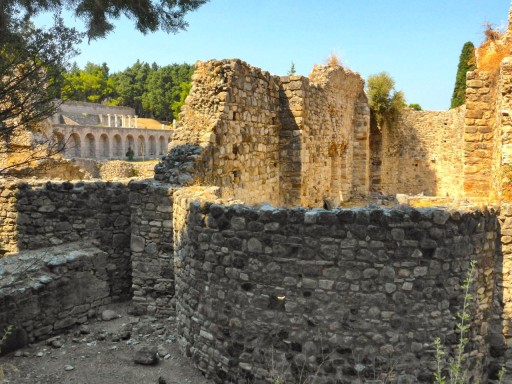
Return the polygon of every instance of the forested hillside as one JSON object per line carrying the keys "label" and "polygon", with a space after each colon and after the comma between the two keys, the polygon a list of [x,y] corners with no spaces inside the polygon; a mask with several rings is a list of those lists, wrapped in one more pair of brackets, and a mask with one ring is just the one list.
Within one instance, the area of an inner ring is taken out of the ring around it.
{"label": "forested hillside", "polygon": [[62,99],[67,100],[82,101],[133,107],[138,116],[152,118],[162,121],[170,121],[176,119],[190,88],[191,77],[195,66],[188,64],[175,64],[163,66],[138,61],[123,71],[111,74],[106,62],[100,65],[91,63],[87,63],[83,69],[75,65],[71,69],[65,76],[66,80],[61,91]]}

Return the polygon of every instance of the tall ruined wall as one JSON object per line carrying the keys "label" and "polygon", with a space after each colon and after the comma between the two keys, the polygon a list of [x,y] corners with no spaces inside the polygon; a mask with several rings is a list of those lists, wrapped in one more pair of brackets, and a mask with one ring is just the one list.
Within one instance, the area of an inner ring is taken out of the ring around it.
{"label": "tall ruined wall", "polygon": [[[495,314],[494,319],[494,323],[491,328],[491,333],[489,339],[491,346],[491,352],[498,362],[494,366],[495,371],[499,369],[512,359],[512,350],[506,347],[511,346],[512,334],[512,275],[510,272],[512,269],[512,205],[509,203],[502,203],[499,212],[499,240],[496,251],[494,266],[497,284],[494,296]],[[509,376],[505,378],[505,382],[512,382],[512,372],[508,371]]]}
{"label": "tall ruined wall", "polygon": [[339,201],[340,192],[348,196],[352,191],[365,192],[368,187],[368,144],[369,114],[361,76],[339,67],[316,66],[309,79],[300,76],[276,77],[238,60],[197,62],[191,92],[182,111],[181,127],[177,129],[171,145],[174,149],[155,170],[155,180],[188,185],[195,183],[219,186],[224,197],[251,202],[269,202],[275,205],[292,205],[321,206],[325,198]]}
{"label": "tall ruined wall", "polygon": [[463,149],[464,119],[465,109],[463,107],[446,111],[421,111],[405,110],[399,121],[391,126],[386,126],[381,130],[372,125],[371,144],[371,189],[385,194],[408,193],[414,194],[423,193],[430,195],[459,197],[463,192]]}
{"label": "tall ruined wall", "polygon": [[[202,149],[202,156],[190,165],[195,168],[195,178],[202,183],[221,187],[225,196],[250,201],[265,201],[279,205],[279,127],[278,123],[279,103],[279,85],[276,77],[238,60],[218,61],[198,62],[193,77],[192,89],[181,114],[181,123],[174,136],[171,146],[175,148],[188,143],[199,145]],[[155,179],[169,181],[169,176],[160,177],[157,168]],[[161,170],[168,173],[168,167]]]}
{"label": "tall ruined wall", "polygon": [[281,78],[284,95],[283,102],[283,127],[281,133],[281,146],[286,156],[282,158],[286,168],[281,173],[283,205],[322,206],[324,199],[332,199],[336,203],[340,201],[340,192],[346,199],[353,192],[365,194],[368,190],[368,165],[369,111],[364,90],[364,82],[360,76],[341,67],[315,66],[308,78],[294,76]]}
{"label": "tall ruined wall", "polygon": [[512,6],[509,12],[509,25],[507,31],[502,34],[496,32],[493,38],[487,38],[476,51],[477,57],[476,70],[467,74],[466,102],[467,108],[465,133],[464,160],[464,194],[471,197],[511,200],[512,192],[510,185],[512,178],[511,164],[512,150],[512,142],[510,138],[511,126],[511,95],[512,73],[512,38]]}
{"label": "tall ruined wall", "polygon": [[433,340],[438,335],[452,349],[456,343],[454,316],[461,307],[464,295],[460,288],[472,259],[477,261],[475,290],[477,303],[471,315],[473,320],[468,375],[474,379],[483,378],[488,355],[487,333],[489,329],[495,284],[494,255],[497,227],[496,214],[487,212],[399,209],[314,210],[294,209],[257,209],[239,205],[229,206],[191,200],[185,196],[176,196],[174,214],[177,315],[178,331],[181,345],[199,368],[217,381],[245,378],[258,381],[274,380],[297,382],[309,376],[354,383],[361,377],[386,380],[385,374],[392,371],[399,375],[391,381],[432,382]]}
{"label": "tall ruined wall", "polygon": [[16,206],[17,200],[16,196],[17,184],[13,179],[7,180],[4,179],[0,185],[0,256],[6,254],[13,253],[18,251],[18,237],[16,229],[17,225],[17,218],[18,214]]}
{"label": "tall ruined wall", "polygon": [[464,155],[463,159],[464,165],[464,196],[488,198],[492,193],[493,176],[492,175],[493,151],[495,151],[495,140],[494,136],[496,108],[496,79],[487,72],[476,71],[467,73],[466,106],[464,141]]}
{"label": "tall ruined wall", "polygon": [[512,96],[511,90],[512,88],[512,57],[507,57],[501,63],[499,76],[497,84],[497,98],[495,112],[495,126],[493,130],[494,148],[492,170],[492,196],[508,201],[512,200]]}

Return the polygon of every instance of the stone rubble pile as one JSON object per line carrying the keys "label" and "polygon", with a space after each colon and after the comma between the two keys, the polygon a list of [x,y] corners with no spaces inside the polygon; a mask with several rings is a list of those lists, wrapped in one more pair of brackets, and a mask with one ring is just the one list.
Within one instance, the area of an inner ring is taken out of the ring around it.
{"label": "stone rubble pile", "polygon": [[172,148],[169,154],[161,160],[163,161],[155,166],[155,180],[162,181],[175,185],[179,185],[188,186],[193,184],[195,180],[196,167],[200,160],[203,148],[194,144],[186,144]]}

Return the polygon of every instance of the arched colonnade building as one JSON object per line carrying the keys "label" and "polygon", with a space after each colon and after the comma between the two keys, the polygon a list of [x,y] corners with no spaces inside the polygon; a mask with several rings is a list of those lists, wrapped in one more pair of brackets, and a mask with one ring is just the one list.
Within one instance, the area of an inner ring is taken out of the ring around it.
{"label": "arched colonnade building", "polygon": [[64,155],[69,158],[83,158],[104,160],[109,159],[126,159],[126,154],[131,147],[135,158],[157,158],[167,154],[167,149],[172,130],[166,129],[153,129],[137,127],[137,119],[132,108],[122,107],[111,107],[91,103],[75,102],[65,102],[60,106],[59,111],[52,119],[52,140],[61,148]]}

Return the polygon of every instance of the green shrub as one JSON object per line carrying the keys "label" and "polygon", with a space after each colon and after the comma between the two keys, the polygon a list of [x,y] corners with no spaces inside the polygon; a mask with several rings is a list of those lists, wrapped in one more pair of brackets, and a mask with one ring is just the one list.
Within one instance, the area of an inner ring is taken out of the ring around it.
{"label": "green shrub", "polygon": [[417,111],[422,111],[422,108],[420,104],[414,103],[413,104],[409,104],[408,107],[409,108],[410,108]]}
{"label": "green shrub", "polygon": [[382,72],[377,74],[369,76],[366,89],[369,100],[369,104],[372,114],[380,130],[385,125],[391,126],[399,117],[406,105],[404,95],[402,91],[395,91],[395,80],[386,72]]}

